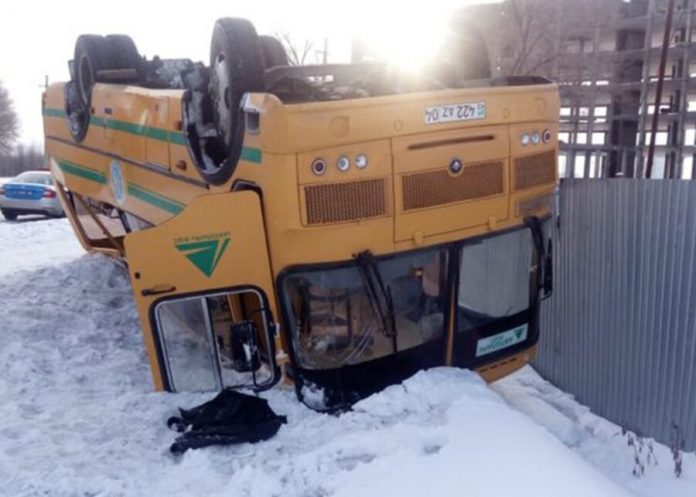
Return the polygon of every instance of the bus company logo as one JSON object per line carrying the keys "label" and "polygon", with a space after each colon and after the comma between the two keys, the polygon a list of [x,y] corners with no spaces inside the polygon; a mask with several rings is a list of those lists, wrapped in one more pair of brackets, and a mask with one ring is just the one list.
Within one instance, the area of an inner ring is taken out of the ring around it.
{"label": "bus company logo", "polygon": [[210,234],[181,237],[174,239],[174,245],[177,250],[185,255],[188,260],[192,263],[207,277],[211,277],[215,270],[223,255],[227,249],[231,239],[230,232],[223,232]]}
{"label": "bus company logo", "polygon": [[110,185],[114,199],[119,206],[122,206],[125,200],[126,191],[124,177],[119,163],[115,160],[110,163]]}
{"label": "bus company logo", "polygon": [[454,157],[448,166],[448,171],[451,176],[457,176],[463,171],[464,165],[463,167],[463,162],[458,157]]}
{"label": "bus company logo", "polygon": [[527,339],[528,335],[528,325],[525,324],[518,327],[490,337],[478,340],[476,350],[476,357],[480,357],[512,346],[521,343]]}

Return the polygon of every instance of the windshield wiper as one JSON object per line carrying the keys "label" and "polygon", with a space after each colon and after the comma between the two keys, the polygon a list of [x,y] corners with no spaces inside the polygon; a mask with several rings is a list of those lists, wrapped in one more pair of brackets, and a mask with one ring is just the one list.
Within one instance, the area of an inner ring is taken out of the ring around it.
{"label": "windshield wiper", "polygon": [[364,280],[368,297],[375,311],[378,315],[381,321],[384,335],[392,339],[394,352],[397,352],[397,331],[395,321],[395,314],[391,289],[390,285],[385,285],[378,268],[374,255],[368,249],[354,256]]}

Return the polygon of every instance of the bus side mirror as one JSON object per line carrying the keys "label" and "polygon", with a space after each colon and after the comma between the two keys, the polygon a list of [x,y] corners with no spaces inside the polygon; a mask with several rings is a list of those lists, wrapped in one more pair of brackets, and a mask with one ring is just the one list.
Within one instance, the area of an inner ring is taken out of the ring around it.
{"label": "bus side mirror", "polygon": [[238,372],[250,372],[257,371],[261,365],[259,349],[257,339],[257,328],[254,322],[250,320],[244,320],[231,325],[229,339],[232,364],[232,368]]}
{"label": "bus side mirror", "polygon": [[535,216],[529,216],[524,219],[526,226],[530,229],[534,246],[538,255],[541,274],[538,273],[538,279],[540,299],[543,300],[547,299],[552,295],[553,275],[553,250],[551,237],[549,237],[546,247],[544,241],[544,231],[541,221]]}
{"label": "bus side mirror", "polygon": [[548,239],[547,247],[544,253],[542,278],[541,293],[541,299],[544,300],[548,299],[553,294],[553,247],[552,240]]}

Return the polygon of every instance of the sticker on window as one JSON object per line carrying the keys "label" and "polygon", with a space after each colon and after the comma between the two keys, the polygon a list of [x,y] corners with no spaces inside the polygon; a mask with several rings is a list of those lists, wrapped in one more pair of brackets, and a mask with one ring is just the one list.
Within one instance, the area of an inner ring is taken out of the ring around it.
{"label": "sticker on window", "polygon": [[525,324],[515,328],[493,336],[478,340],[476,352],[476,357],[480,357],[512,346],[523,342],[527,339],[528,333],[528,325]]}

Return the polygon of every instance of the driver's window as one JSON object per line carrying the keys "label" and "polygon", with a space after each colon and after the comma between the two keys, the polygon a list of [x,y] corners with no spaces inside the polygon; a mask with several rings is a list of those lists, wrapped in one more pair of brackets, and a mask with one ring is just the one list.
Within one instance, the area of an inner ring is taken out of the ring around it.
{"label": "driver's window", "polygon": [[164,301],[156,306],[155,315],[166,372],[172,391],[201,391],[218,390],[223,387],[261,387],[272,382],[274,378],[272,339],[267,332],[269,328],[269,314],[259,293],[251,290],[246,291],[222,293]]}

